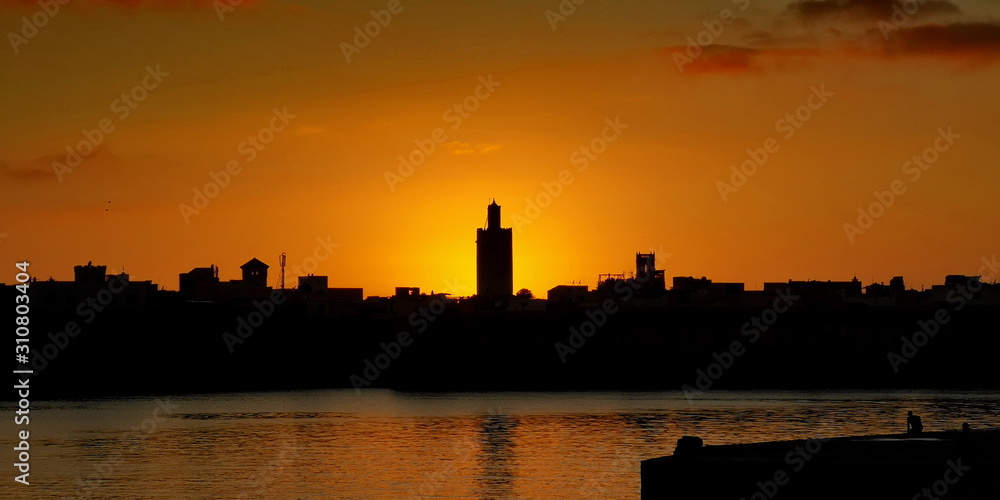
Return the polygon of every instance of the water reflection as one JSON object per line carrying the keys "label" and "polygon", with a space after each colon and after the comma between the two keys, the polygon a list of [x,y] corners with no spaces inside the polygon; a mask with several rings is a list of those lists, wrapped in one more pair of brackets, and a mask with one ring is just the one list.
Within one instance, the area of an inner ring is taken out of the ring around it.
{"label": "water reflection", "polygon": [[664,433],[668,427],[670,419],[667,414],[655,413],[647,413],[622,413],[615,415],[622,420],[627,427],[631,427],[640,431],[643,440],[647,443],[656,443],[662,441]]}
{"label": "water reflection", "polygon": [[[178,498],[359,499],[370,500],[450,498],[481,499],[530,498],[561,499],[638,499],[640,460],[670,454],[681,435],[697,435],[708,444],[903,432],[908,409],[922,416],[926,430],[957,429],[967,420],[975,428],[1000,427],[1000,395],[993,393],[777,393],[773,392],[711,393],[690,402],[680,393],[397,394],[388,392],[318,391],[314,392],[200,396],[172,399],[178,410],[151,430],[140,427],[156,404],[151,400],[46,403],[32,420],[32,485],[29,492],[0,483],[0,499],[75,498],[82,490],[93,498],[133,498],[174,500]],[[0,424],[0,433],[11,433],[9,422]]]}
{"label": "water reflection", "polygon": [[481,452],[479,458],[480,475],[477,479],[478,491],[478,496],[484,500],[493,500],[514,498],[514,478],[518,477],[515,450],[515,439],[514,432],[518,425],[517,419],[508,415],[485,415],[481,421],[479,435],[481,446]]}

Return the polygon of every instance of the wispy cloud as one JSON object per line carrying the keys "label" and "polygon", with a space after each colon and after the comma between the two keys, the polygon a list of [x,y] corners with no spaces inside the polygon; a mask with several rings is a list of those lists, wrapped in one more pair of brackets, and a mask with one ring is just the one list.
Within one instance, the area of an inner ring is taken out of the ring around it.
{"label": "wispy cloud", "polygon": [[[66,163],[66,152],[60,153],[43,155],[30,160],[12,161],[6,161],[0,160],[0,176],[12,180],[28,181],[53,180],[57,179],[53,166],[53,162]],[[112,159],[116,157],[103,145],[97,147],[84,161],[88,168],[101,164],[97,159]]]}
{"label": "wispy cloud", "polygon": [[450,150],[452,154],[456,155],[473,154],[484,154],[496,151],[503,147],[497,143],[479,143],[475,144],[464,142],[453,141],[445,144],[444,146]]}
{"label": "wispy cloud", "polygon": [[[221,2],[228,6],[227,0],[73,0],[65,5],[60,5],[60,8],[82,8],[105,7],[117,8],[129,10],[174,9],[215,9],[217,4]],[[37,0],[17,0],[10,3],[23,9],[34,10],[39,9]],[[257,5],[265,0],[242,0],[239,6]]]}

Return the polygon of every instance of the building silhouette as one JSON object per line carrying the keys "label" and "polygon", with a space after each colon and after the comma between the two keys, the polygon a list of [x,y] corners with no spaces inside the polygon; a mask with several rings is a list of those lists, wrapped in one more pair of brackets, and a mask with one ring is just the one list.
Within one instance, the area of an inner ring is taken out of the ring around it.
{"label": "building silhouette", "polygon": [[219,268],[213,264],[208,267],[194,268],[190,271],[179,275],[179,294],[186,300],[194,300],[212,295],[216,292],[220,282],[218,277],[219,273]]}
{"label": "building silhouette", "polygon": [[299,276],[297,289],[302,293],[323,292],[329,288],[329,280],[327,276],[317,276],[310,274],[306,276]]}
{"label": "building silhouette", "polygon": [[260,260],[253,258],[241,266],[242,274],[242,280],[220,281],[219,276],[219,267],[212,265],[206,268],[194,268],[189,272],[179,274],[179,289],[180,295],[184,300],[207,301],[235,301],[259,299],[268,299],[271,290],[267,283],[267,271],[269,266]]}
{"label": "building silhouette", "polygon": [[642,284],[644,289],[656,292],[663,292],[665,289],[665,270],[656,270],[655,253],[641,253],[637,252],[635,260],[636,271],[635,276]]}
{"label": "building silhouette", "polygon": [[106,280],[106,266],[100,265],[93,265],[91,261],[85,266],[74,266],[74,282],[79,285],[85,286],[96,289],[104,285]]}
{"label": "building silhouette", "polygon": [[269,266],[256,258],[253,258],[249,261],[241,266],[242,274],[242,281],[246,284],[253,286],[263,287],[267,287],[267,271]]}
{"label": "building silhouette", "polygon": [[482,296],[504,297],[513,296],[512,228],[501,228],[501,208],[494,200],[488,207],[487,225],[485,229],[477,229],[477,295]]}
{"label": "building silhouette", "polygon": [[558,285],[548,290],[546,299],[548,303],[554,306],[561,305],[577,305],[583,302],[587,299],[588,291],[589,286],[583,285]]}

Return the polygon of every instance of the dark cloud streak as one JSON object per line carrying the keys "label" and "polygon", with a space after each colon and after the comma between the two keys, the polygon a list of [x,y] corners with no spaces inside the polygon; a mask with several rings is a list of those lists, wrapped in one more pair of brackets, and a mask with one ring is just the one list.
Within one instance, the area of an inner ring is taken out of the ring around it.
{"label": "dark cloud streak", "polygon": [[885,45],[885,52],[890,55],[917,55],[921,54],[936,55],[954,54],[959,55],[976,55],[991,59],[1000,58],[1000,25],[989,23],[958,23],[947,25],[927,25],[912,27],[905,27],[891,33]]}
{"label": "dark cloud streak", "polygon": [[[814,61],[833,58],[872,58],[890,61],[906,58],[933,57],[949,60],[959,64],[971,63],[975,66],[985,66],[1000,61],[1000,23],[993,21],[934,23],[916,20],[918,14],[925,17],[935,14],[959,14],[959,8],[948,0],[928,0],[924,3],[908,5],[911,15],[893,17],[895,8],[903,9],[903,3],[897,0],[797,0],[787,5],[785,14],[774,21],[787,20],[789,12],[801,29],[792,31],[781,29],[781,22],[773,27],[778,31],[757,29],[744,34],[740,45],[713,45],[702,47],[699,55],[683,65],[683,71],[688,74],[729,73],[749,74],[791,70],[807,67]],[[670,47],[663,50],[676,62],[686,54],[690,58],[693,47]]]}
{"label": "dark cloud streak", "polygon": [[840,21],[870,22],[878,20],[888,20],[895,14],[897,9],[905,13],[911,11],[914,18],[924,18],[937,15],[960,14],[961,10],[957,5],[948,0],[927,0],[923,2],[894,0],[797,0],[787,5],[786,12],[806,23],[831,20]]}
{"label": "dark cloud streak", "polygon": [[57,155],[44,156],[31,161],[14,163],[4,162],[0,161],[0,175],[9,179],[31,181],[48,178],[55,179],[55,175],[51,166],[51,162],[57,160]]}

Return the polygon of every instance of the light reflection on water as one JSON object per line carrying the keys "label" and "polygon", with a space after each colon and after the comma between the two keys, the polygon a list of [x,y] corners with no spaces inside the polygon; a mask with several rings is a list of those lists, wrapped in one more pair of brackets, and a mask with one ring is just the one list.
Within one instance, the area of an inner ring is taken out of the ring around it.
{"label": "light reflection on water", "polygon": [[[0,489],[2,498],[133,498],[156,499],[197,498],[348,499],[450,498],[631,499],[639,496],[639,460],[672,453],[677,438],[694,434],[713,444],[904,431],[906,410],[921,414],[927,430],[956,429],[967,420],[975,427],[1000,427],[1000,394],[977,392],[954,393],[794,392],[710,392],[690,403],[681,393],[538,393],[402,394],[385,391],[315,391],[307,392],[170,397],[171,414],[161,419],[156,398],[42,403],[32,409],[32,485],[28,491],[8,479]],[[8,422],[3,429],[5,437],[16,432]]]}

